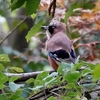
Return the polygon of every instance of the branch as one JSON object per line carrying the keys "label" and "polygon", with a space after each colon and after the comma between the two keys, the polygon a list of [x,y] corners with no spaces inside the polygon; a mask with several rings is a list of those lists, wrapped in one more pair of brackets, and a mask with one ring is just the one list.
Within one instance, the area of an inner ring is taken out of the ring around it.
{"label": "branch", "polygon": [[53,0],[50,5],[48,11],[50,16],[51,15],[51,11],[53,7],[52,17],[54,17],[56,6],[56,0]]}
{"label": "branch", "polygon": [[12,33],[23,23],[29,16],[26,16],[22,21],[20,21],[14,29],[8,33],[8,35],[0,42],[0,46]]}
{"label": "branch", "polygon": [[60,96],[55,92],[60,92],[58,91],[63,89],[63,86],[67,85],[67,82],[64,82],[59,85],[55,85],[50,88],[45,88],[47,89],[42,90],[39,92],[28,98],[27,100],[33,100],[38,99],[42,97],[46,98],[43,100],[47,100],[48,97],[53,95],[58,96]]}
{"label": "branch", "polygon": [[[18,74],[10,73],[5,73],[9,78],[13,76],[19,76],[21,78],[19,78],[14,82],[23,82],[29,79],[30,78],[36,78],[37,75],[43,72],[44,71],[39,71],[35,72],[25,73]],[[55,72],[53,71],[49,71],[49,73]]]}

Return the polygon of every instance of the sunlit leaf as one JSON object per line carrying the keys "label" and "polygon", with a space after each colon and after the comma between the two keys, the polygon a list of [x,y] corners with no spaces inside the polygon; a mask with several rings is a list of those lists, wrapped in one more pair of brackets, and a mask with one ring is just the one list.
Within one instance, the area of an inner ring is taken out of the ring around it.
{"label": "sunlit leaf", "polygon": [[10,60],[7,54],[0,54],[0,62],[10,62]]}
{"label": "sunlit leaf", "polygon": [[5,68],[1,63],[0,65],[0,71],[4,71],[5,69]]}
{"label": "sunlit leaf", "polygon": [[8,81],[8,78],[4,73],[0,72],[0,84],[2,84]]}
{"label": "sunlit leaf", "polygon": [[31,78],[29,79],[25,82],[25,83],[29,84],[34,82],[34,80],[35,79]]}
{"label": "sunlit leaf", "polygon": [[6,86],[4,84],[0,84],[0,89],[2,89]]}
{"label": "sunlit leaf", "polygon": [[93,76],[95,81],[99,79],[100,79],[100,64],[96,64],[96,67],[95,65]]}
{"label": "sunlit leaf", "polygon": [[9,82],[13,82],[21,77],[19,76],[12,76],[11,78],[10,76]]}
{"label": "sunlit leaf", "polygon": [[42,82],[43,78],[44,78],[48,76],[49,74],[49,73],[45,71],[46,72],[43,72],[39,74],[38,75],[36,78],[36,80],[41,80]]}
{"label": "sunlit leaf", "polygon": [[46,100],[55,100],[55,97],[51,96]]}
{"label": "sunlit leaf", "polygon": [[20,73],[24,72],[22,68],[18,67],[11,67],[10,66],[9,71],[15,73]]}

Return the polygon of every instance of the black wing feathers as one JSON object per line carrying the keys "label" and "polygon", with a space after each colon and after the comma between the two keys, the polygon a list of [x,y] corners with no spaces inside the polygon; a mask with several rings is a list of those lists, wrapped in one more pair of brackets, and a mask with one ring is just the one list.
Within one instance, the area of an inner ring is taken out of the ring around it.
{"label": "black wing feathers", "polygon": [[49,56],[59,62],[60,62],[64,59],[67,59],[71,56],[74,60],[76,58],[76,54],[75,54],[74,50],[71,49],[71,50],[70,54],[64,50],[60,49],[61,50],[58,50],[54,52],[52,52],[48,51]]}

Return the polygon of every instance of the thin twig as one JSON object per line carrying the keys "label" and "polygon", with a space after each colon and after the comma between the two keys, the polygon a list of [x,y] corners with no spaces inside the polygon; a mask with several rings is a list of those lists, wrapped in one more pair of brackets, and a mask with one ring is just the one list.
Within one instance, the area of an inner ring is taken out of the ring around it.
{"label": "thin twig", "polygon": [[96,89],[88,91],[86,92],[89,93],[99,91],[100,91],[100,87],[99,89]]}
{"label": "thin twig", "polygon": [[49,15],[51,15],[51,11],[52,7],[54,1],[52,1],[49,7],[48,11]]}
{"label": "thin twig", "polygon": [[60,97],[60,95],[54,92],[50,91],[50,93],[55,95],[56,96]]}
{"label": "thin twig", "polygon": [[[45,90],[42,90],[28,98],[27,100],[32,100],[39,99],[41,96],[41,98],[44,97],[47,99],[49,96],[53,95],[60,96],[56,94],[58,93],[54,94],[54,92],[58,92],[59,89],[60,91],[63,87],[63,86],[67,85],[67,82],[63,82],[65,83],[61,83],[60,85],[55,85],[50,88],[47,88],[45,89],[46,97],[43,91]],[[44,100],[45,100],[45,99],[44,98]]]}
{"label": "thin twig", "polygon": [[48,11],[49,15],[51,15],[51,11],[53,7],[52,17],[54,17],[56,6],[56,0],[53,0],[50,5]]}
{"label": "thin twig", "polygon": [[56,0],[54,0],[53,7],[52,17],[54,17],[56,6]]}
{"label": "thin twig", "polygon": [[7,36],[1,41],[3,42],[0,42],[0,46],[12,33],[26,20],[29,16],[26,16],[23,20],[19,22],[15,28],[13,28],[13,30],[9,32]]}

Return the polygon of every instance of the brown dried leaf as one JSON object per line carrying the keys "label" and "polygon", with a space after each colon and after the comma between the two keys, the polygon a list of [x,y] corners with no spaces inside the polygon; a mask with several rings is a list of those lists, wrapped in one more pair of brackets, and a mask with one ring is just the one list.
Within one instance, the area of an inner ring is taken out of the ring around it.
{"label": "brown dried leaf", "polygon": [[94,1],[95,6],[92,10],[94,11],[92,12],[96,12],[95,13],[99,11],[100,11],[100,1],[99,0],[95,2]]}
{"label": "brown dried leaf", "polygon": [[95,22],[100,25],[100,13],[96,13],[94,16]]}
{"label": "brown dried leaf", "polygon": [[64,0],[57,0],[57,4],[63,8],[65,7],[64,2]]}
{"label": "brown dried leaf", "polygon": [[50,3],[51,0],[41,0],[39,7],[39,10],[43,11],[44,10],[48,10]]}

